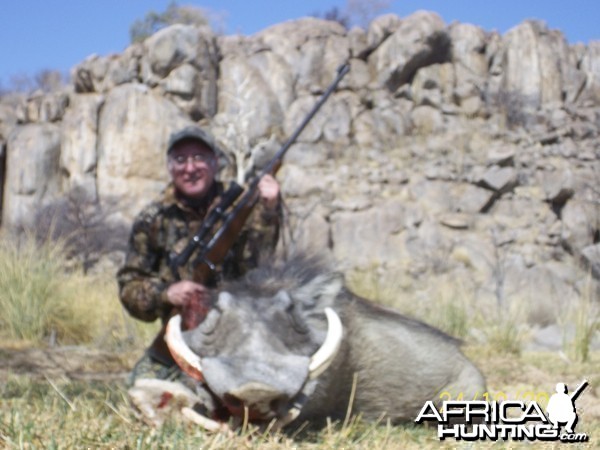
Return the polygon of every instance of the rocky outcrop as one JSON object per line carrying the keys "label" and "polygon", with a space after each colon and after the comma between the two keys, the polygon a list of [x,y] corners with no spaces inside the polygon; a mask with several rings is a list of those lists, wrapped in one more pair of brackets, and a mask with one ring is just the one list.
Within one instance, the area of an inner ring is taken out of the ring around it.
{"label": "rocky outcrop", "polygon": [[9,217],[13,225],[32,225],[33,213],[38,206],[55,198],[60,194],[60,179],[59,162],[61,146],[60,129],[56,124],[48,123],[31,123],[16,128],[10,135],[7,144],[5,189],[4,193],[3,212],[4,217]]}
{"label": "rocky outcrop", "polygon": [[74,189],[82,189],[98,200],[120,198],[117,216],[127,223],[162,187],[167,179],[164,150],[169,132],[185,123],[198,122],[210,129],[228,150],[229,164],[222,177],[241,177],[291,135],[345,60],[351,63],[351,72],[294,144],[279,175],[291,217],[286,243],[327,249],[347,270],[369,270],[406,288],[427,290],[436,280],[451,279],[475,291],[483,303],[515,298],[528,305],[530,321],[545,324],[554,320],[555,305],[585,295],[588,272],[598,278],[600,231],[598,185],[600,174],[600,42],[570,46],[561,33],[538,22],[524,22],[503,35],[466,24],[445,24],[436,13],[421,11],[407,17],[381,16],[366,29],[346,30],[337,23],[311,18],[282,23],[251,36],[215,36],[210,30],[178,25],[167,28],[118,55],[91,56],[72,70],[72,85],[65,91],[0,101],[0,153],[5,159],[2,225],[7,227],[31,222],[34,210]]}

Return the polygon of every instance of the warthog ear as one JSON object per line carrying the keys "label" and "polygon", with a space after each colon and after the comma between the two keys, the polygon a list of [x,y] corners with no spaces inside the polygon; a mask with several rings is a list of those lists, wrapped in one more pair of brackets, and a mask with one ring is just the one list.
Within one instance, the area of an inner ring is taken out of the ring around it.
{"label": "warthog ear", "polygon": [[344,284],[344,279],[342,273],[333,272],[319,275],[311,280],[307,283],[293,291],[292,296],[306,306],[310,307],[315,306],[322,308],[332,306],[336,298],[340,292]]}
{"label": "warthog ear", "polygon": [[292,301],[288,292],[284,290],[279,290],[274,297],[275,302],[280,308],[284,309],[291,305]]}

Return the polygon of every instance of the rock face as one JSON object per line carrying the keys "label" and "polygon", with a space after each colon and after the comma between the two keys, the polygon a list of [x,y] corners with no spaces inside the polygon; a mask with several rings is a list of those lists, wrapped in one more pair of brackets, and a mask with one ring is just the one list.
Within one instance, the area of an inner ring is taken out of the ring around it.
{"label": "rock face", "polygon": [[60,174],[59,170],[60,146],[60,129],[57,125],[48,123],[31,123],[17,128],[11,133],[7,144],[8,148],[6,162],[7,169],[5,183],[6,183],[5,198],[3,205],[3,212],[15,224],[31,225],[36,206],[60,195]]}
{"label": "rock face", "polygon": [[158,95],[142,84],[125,84],[115,88],[108,93],[99,116],[98,127],[96,180],[99,198],[119,197],[122,213],[128,219],[159,193],[167,182],[166,159],[166,148],[170,131],[184,126],[189,120],[184,113],[165,97]]}
{"label": "rock face", "polygon": [[199,122],[211,130],[228,150],[229,165],[221,177],[241,176],[290,136],[331,80],[341,62],[350,61],[351,71],[293,146],[279,175],[290,212],[291,236],[295,245],[325,248],[348,270],[373,270],[382,277],[395,277],[403,287],[425,288],[443,277],[471,287],[483,301],[499,302],[511,296],[528,305],[530,321],[544,325],[555,320],[552,303],[567,302],[585,294],[588,274],[599,277],[600,208],[598,182],[600,175],[600,42],[570,46],[561,33],[536,22],[524,22],[502,36],[465,23],[446,25],[436,13],[421,11],[407,17],[381,16],[366,29],[346,30],[337,23],[311,18],[282,23],[252,36],[216,36],[209,30],[180,25],[169,27],[118,55],[89,57],[72,70],[72,85],[63,91],[0,101],[0,175],[3,189],[2,226],[8,227],[31,223],[35,209],[65,195],[70,189],[82,189],[101,201],[119,198],[117,217],[129,223],[142,206],[155,196],[167,181],[164,150],[170,131],[190,122]]}

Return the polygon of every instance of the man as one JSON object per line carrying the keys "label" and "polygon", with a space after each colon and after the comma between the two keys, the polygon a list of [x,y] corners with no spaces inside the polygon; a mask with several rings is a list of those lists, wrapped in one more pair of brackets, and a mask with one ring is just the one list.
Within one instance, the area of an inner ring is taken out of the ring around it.
{"label": "man", "polygon": [[[168,265],[170,254],[182,250],[205,218],[210,208],[217,203],[224,190],[222,183],[216,180],[220,151],[212,137],[199,127],[192,126],[175,133],[170,139],[167,151],[167,167],[172,181],[158,199],[143,209],[134,222],[125,263],[117,274],[121,302],[132,316],[144,321],[153,321],[158,318],[165,324],[175,307],[184,311],[196,309],[205,297],[208,287],[215,287],[221,277],[237,277],[257,264],[260,257],[274,250],[278,238],[280,203],[278,182],[269,174],[262,178],[258,186],[259,201],[248,221],[224,262],[214,273],[212,278],[201,283],[191,279],[192,267],[182,267],[182,280],[175,279]],[[130,381],[132,385],[139,378],[179,379],[183,377],[166,348],[163,337],[160,333],[134,369]]]}

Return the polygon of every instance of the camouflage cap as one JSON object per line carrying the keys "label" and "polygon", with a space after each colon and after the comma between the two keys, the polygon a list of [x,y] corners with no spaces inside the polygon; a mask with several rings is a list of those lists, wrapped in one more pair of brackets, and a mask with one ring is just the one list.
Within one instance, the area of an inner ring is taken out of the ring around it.
{"label": "camouflage cap", "polygon": [[170,136],[167,148],[167,154],[170,153],[175,145],[180,142],[187,139],[196,140],[205,144],[215,153],[217,157],[221,156],[223,152],[216,143],[214,137],[210,135],[207,131],[195,125],[192,125],[175,132]]}

